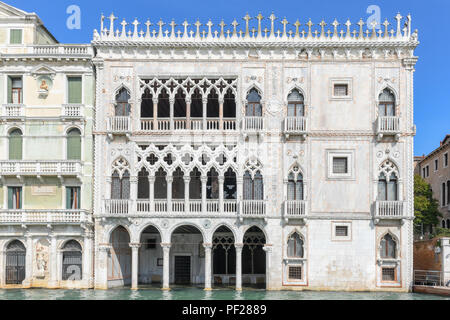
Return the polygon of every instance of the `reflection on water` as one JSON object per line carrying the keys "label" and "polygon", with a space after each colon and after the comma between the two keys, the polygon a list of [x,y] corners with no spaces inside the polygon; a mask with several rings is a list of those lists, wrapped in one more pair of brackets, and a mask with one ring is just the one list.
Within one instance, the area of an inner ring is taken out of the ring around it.
{"label": "reflection on water", "polygon": [[58,290],[36,289],[23,290],[19,289],[7,290],[0,290],[0,300],[450,300],[450,297],[423,294],[401,293],[387,293],[383,292],[369,293],[333,292],[313,292],[307,291],[303,292],[283,291],[245,290],[241,292],[233,290],[222,290],[204,291],[200,288],[176,288],[170,291],[164,291],[154,288],[135,290],[130,290],[126,288],[121,289],[99,290]]}

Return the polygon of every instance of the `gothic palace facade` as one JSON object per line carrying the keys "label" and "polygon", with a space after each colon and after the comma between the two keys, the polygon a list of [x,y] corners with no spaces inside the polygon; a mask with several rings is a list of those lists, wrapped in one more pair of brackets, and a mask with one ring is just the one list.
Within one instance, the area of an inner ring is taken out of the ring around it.
{"label": "gothic palace facade", "polygon": [[386,19],[382,26],[346,23],[320,24],[280,21],[272,14],[269,18],[245,16],[241,27],[235,19],[231,24],[184,23],[119,22],[114,15],[102,19],[90,45],[71,46],[58,44],[35,15],[0,4],[1,73],[3,108],[1,127],[0,194],[0,287],[49,287],[105,289],[120,286],[159,286],[164,290],[176,285],[194,285],[206,288],[235,287],[237,291],[250,286],[278,290],[410,291],[412,286],[413,202],[413,78],[419,34],[411,29],[411,17],[396,16],[392,28]]}

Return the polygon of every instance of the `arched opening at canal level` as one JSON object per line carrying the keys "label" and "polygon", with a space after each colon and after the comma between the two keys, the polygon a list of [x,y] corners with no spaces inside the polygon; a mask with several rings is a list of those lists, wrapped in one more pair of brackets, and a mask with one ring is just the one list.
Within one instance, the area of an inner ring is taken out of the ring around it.
{"label": "arched opening at canal level", "polygon": [[266,238],[264,232],[258,227],[255,226],[248,229],[243,238],[242,261],[242,283],[244,287],[266,288],[266,253],[264,249],[266,242]]}
{"label": "arched opening at canal level", "polygon": [[108,287],[115,287],[131,285],[131,256],[130,237],[128,232],[123,226],[119,226],[111,233],[110,240],[111,249],[108,255]]}
{"label": "arched opening at canal level", "polygon": [[199,286],[205,283],[205,249],[203,236],[201,232],[196,226],[184,225],[175,229],[171,237],[170,260],[170,284],[177,286]]}
{"label": "arched opening at canal level", "polygon": [[163,249],[161,246],[161,235],[157,228],[153,226],[147,226],[142,233],[140,238],[139,259],[138,281],[140,285],[147,285],[158,286],[162,285],[163,277]]}
{"label": "arched opening at canal level", "polygon": [[232,286],[236,285],[236,258],[235,239],[231,230],[227,227],[221,225],[215,232],[213,236],[212,247],[213,278],[213,285],[218,288]]}

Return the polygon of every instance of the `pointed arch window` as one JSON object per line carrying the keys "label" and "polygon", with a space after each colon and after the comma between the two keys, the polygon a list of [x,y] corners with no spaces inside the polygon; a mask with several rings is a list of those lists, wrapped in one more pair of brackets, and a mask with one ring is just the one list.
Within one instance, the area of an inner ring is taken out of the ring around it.
{"label": "pointed arch window", "polygon": [[288,99],[288,117],[303,117],[304,115],[304,98],[302,94],[296,89],[295,89],[289,94]]}
{"label": "pointed arch window", "polygon": [[394,173],[390,174],[389,178],[389,180],[384,172],[382,172],[379,177],[378,184],[378,200],[381,201],[398,201],[398,182],[396,174]]}
{"label": "pointed arch window", "polygon": [[237,186],[236,173],[230,168],[225,172],[224,179],[225,177],[224,184],[224,199],[227,200],[236,200],[237,198]]}
{"label": "pointed arch window", "polygon": [[256,172],[253,178],[252,177],[249,171],[246,171],[244,175],[244,200],[263,200],[264,198],[263,176],[262,175],[259,170]]}
{"label": "pointed arch window", "polygon": [[172,198],[175,199],[184,199],[185,195],[184,180],[184,172],[180,169],[182,168],[177,168],[175,172],[173,173],[172,194]]}
{"label": "pointed arch window", "polygon": [[294,174],[295,173],[290,173],[288,177],[288,200],[293,200],[297,201],[304,200],[304,190],[303,177],[301,173],[298,173],[296,178]]}
{"label": "pointed arch window", "polygon": [[202,95],[199,89],[197,87],[191,97],[191,117],[194,118],[202,118],[203,116],[203,100]]}
{"label": "pointed arch window", "polygon": [[395,116],[395,96],[392,92],[391,90],[386,88],[382,92],[379,97],[379,116],[383,117],[386,116]]}
{"label": "pointed arch window", "polygon": [[236,118],[236,101],[235,96],[233,93],[233,89],[229,88],[226,93],[224,97],[223,117],[226,118]]}
{"label": "pointed arch window", "polygon": [[166,89],[164,87],[158,97],[158,112],[157,114],[158,118],[169,118],[170,116],[170,109],[169,94],[168,94]]}
{"label": "pointed arch window", "polygon": [[187,109],[186,104],[186,96],[184,92],[181,88],[179,88],[175,96],[174,113],[174,117],[177,118],[185,118]]}
{"label": "pointed arch window", "polygon": [[128,170],[123,173],[122,178],[116,170],[112,175],[111,194],[112,199],[130,199],[130,175],[128,171]]}
{"label": "pointed arch window", "polygon": [[167,174],[162,167],[156,172],[155,177],[155,178],[154,199],[167,199],[167,179],[166,181]]}
{"label": "pointed arch window", "polygon": [[197,169],[199,168],[195,168],[191,171],[190,175],[189,194],[191,200],[200,200],[202,197],[202,189],[201,176],[201,172]]}
{"label": "pointed arch window", "polygon": [[303,258],[304,256],[304,244],[303,240],[300,235],[296,232],[289,237],[288,242],[288,257],[291,258]]}
{"label": "pointed arch window", "polygon": [[153,96],[149,88],[146,88],[142,96],[141,109],[141,118],[153,118],[153,107],[154,109],[153,102]]}
{"label": "pointed arch window", "polygon": [[396,259],[397,257],[397,246],[396,242],[393,237],[389,234],[387,234],[382,238],[381,242],[380,251],[381,249],[380,255],[382,259]]}
{"label": "pointed arch window", "polygon": [[23,137],[22,132],[20,129],[16,129],[12,131],[11,131],[9,135],[9,160],[22,160],[23,158]]}
{"label": "pointed arch window", "polygon": [[138,199],[149,199],[150,194],[149,193],[149,175],[148,171],[144,168],[138,173]]}
{"label": "pointed arch window", "polygon": [[125,88],[121,88],[118,92],[116,96],[115,112],[115,116],[129,116],[131,111],[131,107],[129,103],[130,98],[130,94],[128,92]]}
{"label": "pointed arch window", "polygon": [[246,116],[253,117],[251,116],[260,117],[262,116],[262,112],[261,97],[257,90],[253,88],[249,92],[247,96],[246,115]]}
{"label": "pointed arch window", "polygon": [[79,129],[75,128],[74,128],[67,132],[67,159],[70,160],[81,160],[81,133]]}
{"label": "pointed arch window", "polygon": [[207,189],[207,199],[219,199],[219,186],[218,175],[217,171],[213,168],[208,172],[207,177],[208,177],[206,191]]}
{"label": "pointed arch window", "polygon": [[219,118],[219,97],[215,89],[211,89],[211,90],[208,96],[207,109],[207,117],[210,118]]}

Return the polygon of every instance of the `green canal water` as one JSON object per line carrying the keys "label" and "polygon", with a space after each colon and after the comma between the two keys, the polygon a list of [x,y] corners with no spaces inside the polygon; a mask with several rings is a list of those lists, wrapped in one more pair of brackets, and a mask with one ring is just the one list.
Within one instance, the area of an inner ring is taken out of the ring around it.
{"label": "green canal water", "polygon": [[0,290],[0,300],[450,300],[450,297],[423,294],[403,293],[384,293],[380,292],[374,293],[326,292],[316,292],[306,291],[302,292],[284,291],[246,290],[239,292],[232,290],[215,290],[206,292],[200,288],[176,288],[169,291],[163,291],[156,289],[142,289],[136,291],[124,288],[122,289],[111,289],[107,291],[99,290],[58,290],[36,289],[20,290],[22,289]]}

